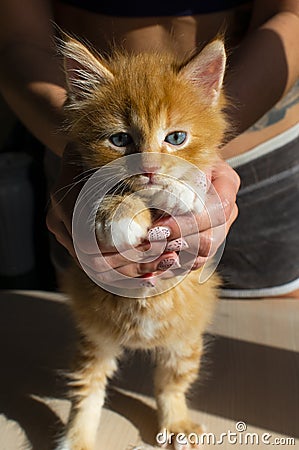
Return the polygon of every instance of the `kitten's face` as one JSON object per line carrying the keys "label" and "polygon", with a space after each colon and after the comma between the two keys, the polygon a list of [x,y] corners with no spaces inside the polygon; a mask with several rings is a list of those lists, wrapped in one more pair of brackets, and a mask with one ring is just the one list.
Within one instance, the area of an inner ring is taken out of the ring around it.
{"label": "kitten's face", "polygon": [[[217,148],[222,140],[225,127],[225,122],[221,108],[223,104],[221,89],[225,64],[225,54],[221,41],[215,41],[187,63],[178,62],[172,55],[164,54],[117,55],[109,61],[101,61],[93,56],[86,48],[77,42],[70,40],[65,47],[67,73],[69,74],[69,97],[66,109],[70,126],[70,131],[84,146],[84,161],[88,168],[98,168],[125,155],[138,154],[140,159],[140,174],[130,178],[131,189],[135,190],[149,186],[166,186],[169,182],[165,174],[179,179],[183,177],[185,171],[178,164],[174,165],[171,158],[158,158],[162,154],[178,156],[204,170],[213,163]],[[124,168],[130,176],[130,164],[125,164]]]}

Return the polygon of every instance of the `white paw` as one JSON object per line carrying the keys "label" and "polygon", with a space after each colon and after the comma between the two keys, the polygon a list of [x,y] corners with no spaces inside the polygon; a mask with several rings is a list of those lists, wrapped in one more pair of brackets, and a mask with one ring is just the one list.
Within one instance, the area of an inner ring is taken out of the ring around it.
{"label": "white paw", "polygon": [[134,247],[140,244],[147,236],[147,230],[148,232],[147,224],[142,224],[130,218],[124,218],[112,223],[111,230],[112,237],[114,241],[114,246],[120,249],[130,247]]}
{"label": "white paw", "polygon": [[113,221],[107,224],[103,228],[102,224],[97,224],[96,231],[98,239],[108,245],[116,248],[119,250],[125,250],[138,245],[147,237],[148,223],[142,224],[130,218],[122,218],[122,219]]}
{"label": "white paw", "polygon": [[202,189],[192,189],[186,182],[182,182],[179,180],[171,180],[169,183],[158,189],[150,189],[142,193],[143,197],[147,200],[149,206],[165,212],[173,216],[185,214],[190,212],[201,213],[204,207],[205,195],[205,191]]}

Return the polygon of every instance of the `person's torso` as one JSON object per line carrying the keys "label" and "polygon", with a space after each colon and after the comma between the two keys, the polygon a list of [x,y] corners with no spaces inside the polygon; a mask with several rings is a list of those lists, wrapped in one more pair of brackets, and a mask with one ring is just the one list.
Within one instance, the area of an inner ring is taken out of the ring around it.
{"label": "person's torso", "polygon": [[[245,34],[250,21],[252,2],[244,0],[213,0],[208,2],[203,0],[163,2],[156,0],[143,5],[139,2],[128,1],[121,6],[97,0],[55,0],[54,5],[54,14],[55,20],[62,29],[88,41],[100,52],[109,52],[113,46],[121,46],[136,52],[168,48],[172,49],[182,56],[188,54],[214,38],[218,34],[224,31],[228,49],[232,48],[237,45]],[[253,126],[232,141],[229,146],[227,157],[245,152],[250,149],[290,128],[298,122],[299,112],[299,81],[293,89],[273,108],[267,113]]]}

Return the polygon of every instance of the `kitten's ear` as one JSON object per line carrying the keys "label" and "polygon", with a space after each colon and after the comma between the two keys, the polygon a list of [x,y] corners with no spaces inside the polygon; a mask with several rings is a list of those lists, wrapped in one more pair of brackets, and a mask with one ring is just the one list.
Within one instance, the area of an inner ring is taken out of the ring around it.
{"label": "kitten's ear", "polygon": [[191,59],[187,64],[183,66],[180,72],[184,77],[204,91],[204,98],[208,104],[216,105],[218,102],[223,82],[226,62],[226,55],[224,45],[221,40],[215,40],[209,44],[198,54]]}
{"label": "kitten's ear", "polygon": [[95,89],[108,82],[113,80],[113,75],[105,65],[101,63],[99,59],[94,56],[83,44],[76,40],[67,36],[60,46],[62,54],[64,58],[64,66],[68,88],[69,95],[77,100],[83,99],[91,95]]}

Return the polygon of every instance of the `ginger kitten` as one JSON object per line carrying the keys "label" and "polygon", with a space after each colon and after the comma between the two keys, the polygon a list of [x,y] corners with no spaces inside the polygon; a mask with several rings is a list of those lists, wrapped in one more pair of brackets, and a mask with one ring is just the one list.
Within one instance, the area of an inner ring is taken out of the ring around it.
{"label": "ginger kitten", "polygon": [[[175,155],[205,171],[213,164],[226,127],[223,111],[224,102],[222,87],[225,65],[225,53],[222,41],[215,40],[193,57],[183,61],[168,53],[127,54],[119,51],[107,60],[93,53],[80,43],[70,37],[63,46],[68,87],[68,97],[65,108],[70,136],[83,148],[82,157],[86,168],[99,168],[126,155],[140,155],[140,174],[132,174],[124,162],[123,170],[127,172],[127,181],[121,190],[108,193],[103,202],[98,205],[95,225],[98,242],[127,248],[128,242],[135,247],[145,239],[154,219],[149,203],[148,185],[154,186],[155,198],[161,211],[170,210],[177,215],[184,214],[188,211],[198,212],[200,208],[179,181],[188,178],[188,173],[179,163],[175,165],[160,155]],[[218,278],[214,275],[203,284],[198,283],[199,271],[191,271],[182,282],[168,291],[169,280],[159,279],[160,290],[158,294],[149,286],[140,287],[137,298],[118,295],[104,290],[90,279],[83,270],[74,265],[66,276],[66,290],[71,299],[71,306],[81,337],[77,359],[69,382],[72,407],[65,434],[60,440],[57,450],[91,450],[95,448],[96,433],[104,400],[107,381],[113,375],[124,348],[154,350],[156,365],[154,382],[158,413],[159,428],[170,433],[202,433],[201,427],[190,421],[185,395],[190,386],[197,378],[203,349],[202,335],[211,318],[217,297]],[[168,189],[185,202],[170,202],[166,193]],[[121,203],[125,205],[117,219],[113,215]],[[130,226],[127,230],[125,224],[130,222]]]}

